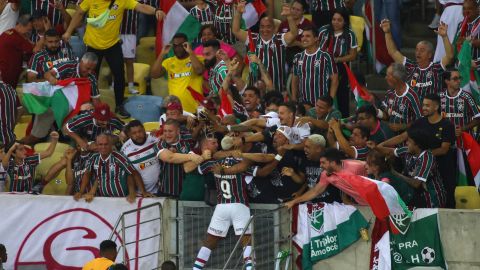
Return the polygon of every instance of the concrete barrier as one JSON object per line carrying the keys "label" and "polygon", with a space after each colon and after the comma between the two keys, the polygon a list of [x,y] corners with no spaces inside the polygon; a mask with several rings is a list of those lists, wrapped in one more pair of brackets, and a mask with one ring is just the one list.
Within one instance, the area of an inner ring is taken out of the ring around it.
{"label": "concrete barrier", "polygon": [[[450,270],[480,270],[480,210],[465,210],[439,209],[440,232],[445,256]],[[361,269],[369,269],[371,241],[367,241],[359,240],[341,253],[331,258],[319,262],[314,266],[313,270]],[[370,235],[373,227],[374,217],[369,207],[357,207],[360,211],[371,224],[369,231]]]}

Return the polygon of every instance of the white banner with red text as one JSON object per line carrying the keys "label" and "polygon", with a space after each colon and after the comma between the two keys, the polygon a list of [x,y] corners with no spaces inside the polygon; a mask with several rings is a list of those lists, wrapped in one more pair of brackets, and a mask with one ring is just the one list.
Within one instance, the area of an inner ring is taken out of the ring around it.
{"label": "white banner with red text", "polygon": [[[152,204],[159,203],[163,204],[164,199],[156,198],[143,199],[137,198],[136,202],[132,204],[128,203],[125,198],[106,198],[96,197],[90,204],[82,200],[77,202],[70,196],[56,196],[17,194],[0,194],[0,243],[5,245],[8,255],[8,260],[4,266],[6,270],[42,269],[69,270],[81,270],[82,266],[99,255],[99,246],[102,241],[109,239],[116,223],[122,213]],[[156,254],[137,259],[145,255],[154,253],[160,249],[160,236],[153,236],[161,233],[161,221],[155,217],[161,217],[159,206],[125,215],[125,236],[118,227],[114,239],[118,247],[126,243],[126,254],[121,249],[116,262],[129,261],[129,270],[150,269],[157,267],[158,258]],[[143,241],[138,240],[153,237]]]}

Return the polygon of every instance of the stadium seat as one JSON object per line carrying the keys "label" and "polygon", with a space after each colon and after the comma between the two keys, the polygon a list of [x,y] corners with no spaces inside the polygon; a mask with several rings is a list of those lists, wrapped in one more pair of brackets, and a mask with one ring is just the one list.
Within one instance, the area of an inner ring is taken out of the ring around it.
{"label": "stadium seat", "polygon": [[144,37],[139,40],[139,45],[146,45],[153,46],[154,48],[156,41],[156,37],[154,36],[150,36],[152,37]]}
{"label": "stadium seat", "polygon": [[136,62],[138,63],[142,63],[147,64],[152,66],[155,61],[156,57],[155,50],[155,46],[150,44],[139,44],[136,49]]}
{"label": "stadium seat", "polygon": [[363,45],[363,37],[364,37],[363,33],[365,29],[365,19],[361,17],[357,16],[350,16],[350,26],[352,30],[355,34],[357,40],[358,46],[357,51],[360,52]]}
{"label": "stadium seat", "polygon": [[[54,152],[56,153],[60,153],[63,155],[65,151],[72,147],[68,144],[58,142],[57,144]],[[51,142],[46,142],[42,143],[39,143],[35,144],[34,149],[36,153],[44,151],[49,147],[50,143]]]}
{"label": "stadium seat", "polygon": [[14,132],[16,136],[17,139],[21,139],[21,138],[25,137],[27,128],[29,124],[30,123],[17,123],[15,127]]}
{"label": "stadium seat", "polygon": [[151,87],[152,95],[157,96],[159,96],[163,98],[167,96],[168,94],[168,89],[167,80],[163,77],[156,79],[151,79]]}
{"label": "stadium seat", "polygon": [[19,123],[26,123],[28,124],[32,119],[32,115],[30,114],[25,114],[23,115],[22,115],[19,121]]}
{"label": "stadium seat", "polygon": [[459,209],[480,209],[480,196],[478,191],[476,187],[474,186],[458,186],[455,190],[455,194],[456,208]]}
{"label": "stadium seat", "polygon": [[143,123],[144,126],[146,131],[149,132],[153,130],[155,130],[159,129],[159,127],[160,123],[158,122],[147,122]]}
{"label": "stadium seat", "polygon": [[47,195],[65,195],[65,190],[66,192],[67,185],[65,177],[65,169],[58,174],[58,176],[51,180],[43,189],[42,194]]}
{"label": "stadium seat", "polygon": [[[147,84],[147,80],[149,79],[150,75],[150,65],[142,63],[134,63],[134,81],[135,85],[138,85],[136,89],[140,92],[138,93],[143,95],[146,94]],[[125,87],[125,90],[124,95],[127,97],[132,95],[128,92],[128,87]]]}
{"label": "stadium seat", "polygon": [[116,105],[114,91],[109,88],[105,89],[99,89],[100,95],[100,100],[103,102],[108,104],[110,108],[111,111],[115,111]]}

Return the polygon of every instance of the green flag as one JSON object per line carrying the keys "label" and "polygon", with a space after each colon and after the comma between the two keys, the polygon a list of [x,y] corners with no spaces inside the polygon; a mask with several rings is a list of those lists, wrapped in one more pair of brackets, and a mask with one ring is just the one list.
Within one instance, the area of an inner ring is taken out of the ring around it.
{"label": "green flag", "polygon": [[446,262],[443,253],[439,230],[438,219],[438,209],[416,209],[410,222],[408,230],[403,234],[390,234],[391,261],[392,269],[398,270],[409,269],[413,267],[436,268],[447,269]]}

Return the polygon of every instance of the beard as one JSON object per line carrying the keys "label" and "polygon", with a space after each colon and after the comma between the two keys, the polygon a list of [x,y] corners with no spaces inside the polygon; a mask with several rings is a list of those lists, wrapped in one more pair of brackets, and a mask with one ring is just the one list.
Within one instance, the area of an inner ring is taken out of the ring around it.
{"label": "beard", "polygon": [[57,48],[52,50],[47,47],[45,47],[45,50],[50,54],[55,54],[59,52],[60,48],[61,47],[57,47]]}
{"label": "beard", "polygon": [[139,146],[143,145],[146,141],[147,137],[145,136],[142,141],[134,140],[132,138],[132,142],[136,145]]}
{"label": "beard", "polygon": [[215,57],[211,59],[205,59],[204,62],[205,68],[208,70],[214,67],[216,63],[216,59]]}

